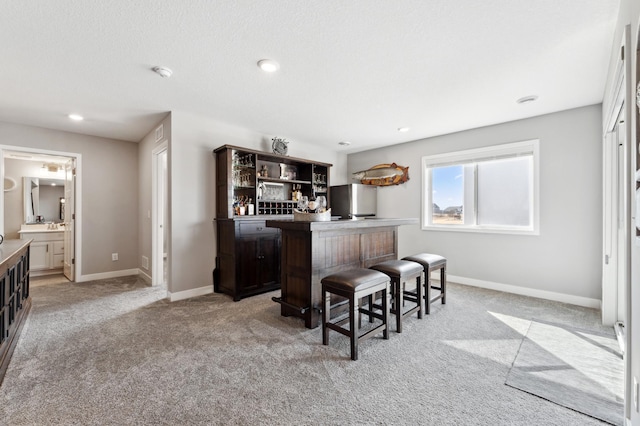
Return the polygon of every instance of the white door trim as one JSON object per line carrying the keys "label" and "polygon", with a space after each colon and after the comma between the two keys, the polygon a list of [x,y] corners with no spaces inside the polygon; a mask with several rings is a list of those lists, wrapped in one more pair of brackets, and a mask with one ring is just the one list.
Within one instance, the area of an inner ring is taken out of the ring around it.
{"label": "white door trim", "polygon": [[617,321],[617,305],[618,293],[616,284],[618,279],[618,235],[617,228],[618,218],[617,163],[617,139],[615,133],[611,132],[605,135],[603,146],[603,256],[602,279],[602,306],[601,311],[603,324],[612,325]]}
{"label": "white door trim", "polygon": [[168,156],[168,142],[166,139],[152,150],[152,247],[152,254],[151,258],[152,264],[152,286],[167,284],[163,282],[164,272],[164,255],[163,226],[168,226],[166,223],[162,224],[162,218],[166,214],[165,209],[165,198],[167,195],[166,180],[161,179],[162,173],[158,164],[160,156],[164,151]]}

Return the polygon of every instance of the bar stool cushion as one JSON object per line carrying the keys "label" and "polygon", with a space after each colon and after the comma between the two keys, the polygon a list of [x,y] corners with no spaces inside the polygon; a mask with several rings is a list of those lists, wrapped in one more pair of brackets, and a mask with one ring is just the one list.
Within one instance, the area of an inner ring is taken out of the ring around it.
{"label": "bar stool cushion", "polygon": [[[421,277],[423,273],[423,266],[415,262],[403,260],[389,260],[371,266],[370,268],[381,272],[388,276],[391,280],[392,306],[390,310],[396,317],[396,332],[402,333],[402,322],[403,318],[416,312],[419,319],[423,318],[424,298],[422,291]],[[416,278],[416,292],[405,290],[405,283]],[[415,306],[405,311],[404,308],[406,300],[415,303]]]}
{"label": "bar stool cushion", "polygon": [[446,265],[447,260],[442,256],[434,254],[421,253],[410,256],[404,257],[403,260],[413,261],[421,264],[425,267],[430,269]]}
{"label": "bar stool cushion", "polygon": [[405,276],[418,274],[422,273],[423,269],[422,265],[412,261],[404,260],[391,260],[382,262],[372,266],[370,268],[384,273],[386,275],[398,278]]}
{"label": "bar stool cushion", "polygon": [[388,276],[381,272],[362,268],[363,269],[358,268],[345,271],[342,271],[325,277],[321,280],[322,284],[330,288],[350,292],[359,292],[386,282],[389,280]]}
{"label": "bar stool cushion", "polygon": [[[405,257],[403,259],[421,264],[423,266],[425,275],[424,284],[425,290],[424,295],[426,303],[425,306],[425,310],[426,314],[430,314],[430,305],[437,300],[440,299],[442,304],[446,304],[446,277],[447,261],[445,257],[436,254],[424,253],[421,253]],[[430,274],[440,269],[440,285],[431,285]],[[431,289],[439,290],[440,292],[435,296],[431,297]]]}

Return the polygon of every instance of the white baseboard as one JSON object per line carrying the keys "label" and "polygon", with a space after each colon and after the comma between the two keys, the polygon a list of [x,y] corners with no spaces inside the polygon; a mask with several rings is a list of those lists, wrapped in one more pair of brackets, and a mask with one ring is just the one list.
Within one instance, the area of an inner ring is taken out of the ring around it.
{"label": "white baseboard", "polygon": [[143,279],[148,285],[152,285],[152,277],[145,272],[141,269],[138,269],[138,273],[139,277]]}
{"label": "white baseboard", "polygon": [[486,281],[464,277],[454,276],[447,274],[447,280],[455,283],[494,290],[526,296],[555,301],[596,309],[601,309],[601,302],[600,300],[554,292],[536,289]]}
{"label": "white baseboard", "polygon": [[213,287],[210,285],[203,287],[181,291],[174,293],[168,292],[168,296],[170,301],[172,302],[176,301],[204,295],[208,294],[213,293]]}
{"label": "white baseboard", "polygon": [[[153,278],[140,269],[130,269],[126,270],[108,272],[84,275],[76,277],[76,282],[83,282],[104,279],[115,278],[124,276],[137,275],[150,285]],[[167,296],[171,302],[181,300],[213,293],[213,287],[209,285],[203,287],[181,291],[174,293],[167,291]]]}
{"label": "white baseboard", "polygon": [[76,282],[83,282],[96,280],[103,279],[116,278],[126,276],[135,275],[139,275],[139,269],[135,268],[137,269],[132,269],[99,273],[83,275],[76,276]]}

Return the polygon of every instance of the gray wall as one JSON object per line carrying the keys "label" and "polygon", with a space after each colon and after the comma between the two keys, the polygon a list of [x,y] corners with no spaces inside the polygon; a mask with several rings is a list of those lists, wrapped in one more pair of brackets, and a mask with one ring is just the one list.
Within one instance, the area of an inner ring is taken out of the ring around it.
{"label": "gray wall", "polygon": [[[82,262],[81,269],[77,273],[83,275],[124,270],[137,268],[138,238],[138,162],[137,144],[129,142],[45,129],[41,128],[0,122],[0,144],[4,145],[35,148],[53,151],[78,153],[82,155]],[[114,252],[119,253],[119,261],[113,263],[110,255]]]}
{"label": "gray wall", "polygon": [[366,169],[376,164],[393,162],[409,167],[410,181],[398,186],[380,187],[378,193],[378,210],[381,217],[421,217],[421,156],[533,139],[540,139],[540,236],[434,231],[422,231],[419,225],[400,227],[399,254],[403,256],[419,252],[439,253],[448,258],[448,274],[455,276],[600,300],[601,292],[602,177],[601,116],[600,104],[538,117],[447,135],[350,155],[348,161],[348,172]]}

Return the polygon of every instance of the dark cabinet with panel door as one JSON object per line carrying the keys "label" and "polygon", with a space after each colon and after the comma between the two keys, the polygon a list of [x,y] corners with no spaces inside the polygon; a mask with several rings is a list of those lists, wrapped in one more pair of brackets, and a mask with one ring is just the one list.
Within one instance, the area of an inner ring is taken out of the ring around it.
{"label": "dark cabinet with panel door", "polygon": [[245,297],[280,288],[280,247],[281,241],[279,229],[265,227],[265,220],[217,219],[218,237],[218,253],[214,275],[214,291],[231,295],[235,301]]}

